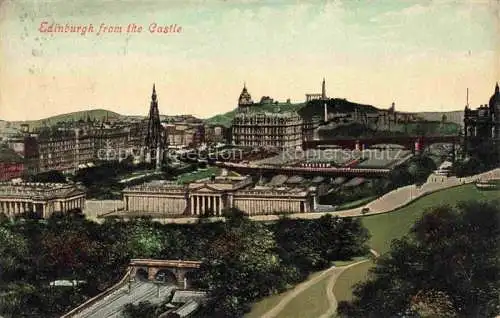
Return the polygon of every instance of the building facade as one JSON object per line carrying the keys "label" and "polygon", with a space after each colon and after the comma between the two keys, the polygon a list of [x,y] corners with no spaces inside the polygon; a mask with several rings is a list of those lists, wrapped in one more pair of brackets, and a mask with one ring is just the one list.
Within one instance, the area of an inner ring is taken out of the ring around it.
{"label": "building facade", "polygon": [[226,143],[229,141],[230,137],[228,137],[228,131],[231,131],[225,127],[221,125],[207,125],[204,130],[205,132],[205,140],[206,142],[211,144],[222,143]]}
{"label": "building facade", "polygon": [[164,128],[166,132],[168,146],[173,147],[178,147],[182,146],[189,147],[196,147],[200,145],[205,142],[205,126],[201,123],[196,123],[179,122],[175,123],[164,124]]}
{"label": "building facade", "polygon": [[100,128],[93,130],[93,159],[97,161],[120,161],[125,159],[129,156],[139,156],[141,153],[145,137],[146,127],[147,122],[143,121],[125,124],[116,123],[112,124],[108,123],[103,123]]}
{"label": "building facade", "polygon": [[288,149],[302,146],[302,130],[303,122],[301,117],[296,112],[278,113],[264,113],[260,112],[252,113],[243,112],[235,115],[232,125],[232,144],[237,146],[260,147],[269,147],[281,149]]}
{"label": "building facade", "polygon": [[70,184],[38,183],[22,183],[2,182],[0,185],[0,212],[10,217],[29,212],[36,213],[39,217],[47,218],[55,212],[66,212],[75,209],[79,209],[83,210],[85,203],[85,191],[77,186]]}
{"label": "building facade", "polygon": [[23,158],[17,153],[13,150],[7,147],[0,147],[0,181],[5,181],[13,179],[22,177],[24,173],[24,165]]}
{"label": "building facade", "polygon": [[500,92],[498,83],[497,83],[493,94],[490,98],[488,104],[481,105],[481,106],[474,110],[470,109],[468,105],[465,107],[464,114],[464,129],[465,145],[468,150],[470,150],[483,143],[488,143],[495,144],[498,148],[500,145]]}
{"label": "building facade", "polygon": [[290,188],[283,187],[279,188],[254,187],[250,176],[244,177],[214,177],[183,185],[165,182],[155,182],[126,188],[123,192],[125,210],[131,213],[140,214],[156,215],[162,217],[199,216],[207,215],[222,216],[225,210],[236,208],[250,215],[281,213],[305,213],[313,211],[316,203],[315,193],[312,189]]}

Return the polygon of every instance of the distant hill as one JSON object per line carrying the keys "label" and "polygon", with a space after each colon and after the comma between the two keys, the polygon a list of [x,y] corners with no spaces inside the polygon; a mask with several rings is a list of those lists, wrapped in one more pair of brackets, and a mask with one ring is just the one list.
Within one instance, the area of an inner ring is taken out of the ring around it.
{"label": "distant hill", "polygon": [[115,112],[110,111],[102,109],[96,109],[92,110],[74,112],[53,116],[39,120],[25,121],[16,121],[11,123],[15,125],[28,124],[30,127],[30,129],[45,126],[51,126],[56,124],[59,122],[77,121],[81,119],[85,120],[90,117],[92,119],[102,120],[104,118],[119,118],[123,116]]}
{"label": "distant hill", "polygon": [[458,124],[462,126],[463,126],[464,115],[464,111],[451,111],[447,112],[420,112],[416,113],[416,115],[427,121],[441,121],[444,114],[446,117],[446,122],[449,122]]}
{"label": "distant hill", "polygon": [[[291,104],[287,103],[273,104],[263,104],[265,105],[256,104],[250,108],[253,112],[276,112],[297,111],[303,118],[324,117],[324,101],[315,100],[305,103],[299,103]],[[334,98],[326,101],[328,112],[352,112],[356,109],[361,112],[372,113],[382,109],[371,105],[361,104],[349,101],[345,99]],[[447,123],[453,123],[462,126],[464,116],[462,111],[451,111],[447,112],[420,112],[412,113],[425,121],[440,122],[445,114]],[[229,127],[236,113],[237,109],[208,118],[204,121],[209,124],[215,124]]]}
{"label": "distant hill", "polygon": [[[306,103],[289,103],[255,104],[248,109],[253,112],[276,112],[280,113],[292,111],[297,112],[304,118],[311,118],[315,116],[319,116],[322,117],[324,113],[324,105],[325,101],[314,100]],[[363,112],[375,112],[379,109],[373,106],[355,103],[344,99],[339,99],[338,98],[326,100],[328,112],[338,111],[341,112],[350,112],[356,110]],[[231,125],[231,122],[235,115],[237,109],[232,110],[232,111],[214,116],[205,120],[207,123],[221,125],[228,127]]]}

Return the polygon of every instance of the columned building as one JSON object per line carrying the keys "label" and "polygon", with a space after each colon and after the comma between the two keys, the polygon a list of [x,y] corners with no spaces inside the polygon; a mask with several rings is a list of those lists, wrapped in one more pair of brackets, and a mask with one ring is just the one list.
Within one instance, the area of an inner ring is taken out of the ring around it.
{"label": "columned building", "polygon": [[2,182],[0,185],[0,212],[7,216],[12,217],[23,213],[32,212],[44,218],[48,218],[53,212],[67,212],[74,209],[83,209],[85,205],[85,191],[75,185],[67,184],[45,183],[22,183]]}
{"label": "columned building", "polygon": [[322,84],[322,92],[320,93],[306,94],[306,102],[308,102],[314,100],[324,100],[322,101],[328,100],[328,98],[326,94],[326,83],[325,79],[323,79]]}
{"label": "columned building", "polygon": [[250,176],[245,177],[212,177],[185,185],[166,182],[156,181],[141,185],[127,188],[123,191],[125,210],[132,213],[154,215],[161,217],[200,216],[207,215],[222,216],[226,209],[237,208],[250,215],[281,213],[305,213],[314,211],[316,202],[314,189],[279,187],[281,188],[263,187],[254,187]]}

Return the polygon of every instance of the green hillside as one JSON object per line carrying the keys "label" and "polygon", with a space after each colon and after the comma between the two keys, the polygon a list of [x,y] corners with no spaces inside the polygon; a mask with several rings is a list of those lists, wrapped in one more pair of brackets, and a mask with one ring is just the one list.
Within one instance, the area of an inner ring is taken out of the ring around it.
{"label": "green hillside", "polygon": [[85,120],[89,117],[92,119],[102,120],[104,118],[118,118],[122,116],[118,113],[102,109],[93,109],[95,110],[73,112],[54,116],[43,119],[30,121],[21,121],[13,122],[14,125],[28,124],[30,127],[30,129],[35,128],[46,126],[52,126],[60,122],[67,122],[72,121]]}
{"label": "green hillside", "polygon": [[[294,111],[304,118],[311,118],[317,116],[323,117],[324,111],[324,105],[325,101],[315,100],[305,103],[300,103],[256,104],[248,108],[253,112],[283,112]],[[375,112],[379,109],[370,105],[365,105],[352,102],[345,99],[336,99],[330,99],[326,101],[328,111],[331,112],[335,111],[342,112],[350,112],[356,109],[361,112]],[[205,120],[208,124],[213,124],[223,125],[229,127],[236,113],[236,109],[232,110],[232,111],[214,116]]]}
{"label": "green hillside", "polygon": [[[255,104],[249,108],[250,112],[280,112],[278,113],[293,111],[297,111],[301,109],[304,105],[304,103],[279,103],[277,104]],[[232,110],[232,111],[214,116],[205,120],[206,123],[214,125],[222,125],[226,127],[229,127],[236,113],[237,109]]]}

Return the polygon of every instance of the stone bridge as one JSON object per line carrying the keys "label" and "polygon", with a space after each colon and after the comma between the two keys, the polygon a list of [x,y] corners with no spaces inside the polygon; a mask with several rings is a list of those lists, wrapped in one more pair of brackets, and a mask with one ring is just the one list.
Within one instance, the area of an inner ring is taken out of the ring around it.
{"label": "stone bridge", "polygon": [[186,289],[190,287],[191,274],[195,271],[200,268],[202,262],[198,261],[174,260],[142,259],[132,259],[130,262],[129,267],[131,271],[131,278],[135,278],[137,280],[142,280],[157,281],[168,283],[172,283],[178,286],[178,287]]}
{"label": "stone bridge", "polygon": [[[360,150],[364,144],[367,147],[377,144],[395,144],[403,146],[408,149],[413,150],[420,150],[431,144],[438,143],[446,143],[461,144],[462,140],[461,136],[455,135],[444,135],[440,136],[381,136],[361,138],[339,138],[320,140],[311,140],[303,142],[303,149],[308,149],[326,145],[337,145],[343,148],[354,149],[359,148]],[[418,146],[419,149],[414,149]]]}

